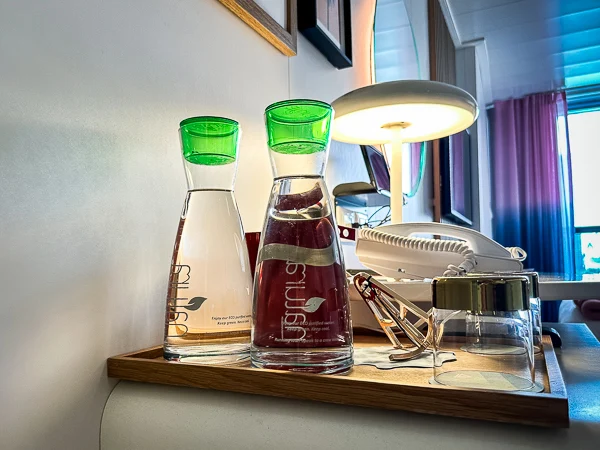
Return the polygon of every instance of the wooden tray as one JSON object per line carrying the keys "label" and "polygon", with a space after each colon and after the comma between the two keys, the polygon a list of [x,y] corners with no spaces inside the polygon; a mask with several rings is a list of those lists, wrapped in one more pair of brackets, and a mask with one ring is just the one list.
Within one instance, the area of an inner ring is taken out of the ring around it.
{"label": "wooden tray", "polygon": [[[518,393],[495,391],[479,391],[431,385],[428,382],[432,375],[432,369],[405,368],[390,370],[380,370],[371,366],[355,366],[350,374],[341,376],[303,374],[269,370],[260,370],[247,367],[207,366],[186,363],[168,362],[163,359],[162,347],[156,347],[108,358],[108,376],[125,380],[254,394],[394,410],[400,410],[439,415],[550,427],[569,427],[569,414],[567,394],[558,363],[549,336],[543,336],[544,355],[536,355],[536,380],[544,385],[544,393]],[[382,345],[390,344],[385,338],[355,335],[355,347]]]}

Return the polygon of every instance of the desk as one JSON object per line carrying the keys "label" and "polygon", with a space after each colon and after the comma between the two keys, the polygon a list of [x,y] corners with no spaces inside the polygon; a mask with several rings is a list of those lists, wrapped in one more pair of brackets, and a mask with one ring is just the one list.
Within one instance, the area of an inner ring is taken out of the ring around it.
{"label": "desk", "polygon": [[584,324],[552,324],[562,336],[564,347],[556,352],[569,395],[571,424],[570,429],[547,429],[400,412],[396,412],[222,392],[125,382],[119,383],[109,398],[104,412],[101,430],[101,449],[106,450],[225,449],[313,449],[344,450],[357,448],[450,450],[478,449],[495,450],[536,448],[553,449],[597,449],[600,441],[600,345]]}

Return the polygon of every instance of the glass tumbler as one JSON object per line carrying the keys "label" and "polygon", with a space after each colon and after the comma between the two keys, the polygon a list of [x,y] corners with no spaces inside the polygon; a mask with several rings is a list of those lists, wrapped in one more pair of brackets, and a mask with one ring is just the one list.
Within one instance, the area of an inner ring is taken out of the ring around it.
{"label": "glass tumbler", "polygon": [[[433,303],[433,316],[434,380],[443,385],[476,389],[509,391],[528,390],[534,386],[535,378],[528,278],[523,276],[443,277],[435,278],[432,285]],[[458,361],[443,363],[441,352],[455,352]]]}
{"label": "glass tumbler", "polygon": [[521,272],[514,275],[522,275],[528,277],[530,285],[529,284],[530,292],[530,307],[532,319],[533,339],[534,353],[541,353],[543,349],[542,338],[541,302],[539,294],[539,275],[535,272]]}

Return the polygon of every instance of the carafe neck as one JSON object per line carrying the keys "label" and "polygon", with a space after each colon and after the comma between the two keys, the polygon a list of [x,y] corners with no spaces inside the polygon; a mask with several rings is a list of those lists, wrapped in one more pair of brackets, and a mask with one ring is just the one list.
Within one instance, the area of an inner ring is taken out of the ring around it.
{"label": "carafe neck", "polygon": [[319,219],[331,215],[331,204],[328,192],[323,177],[315,175],[311,176],[297,176],[276,178],[273,187],[271,195],[269,208],[271,216],[281,220],[302,220]]}
{"label": "carafe neck", "polygon": [[274,179],[278,179],[288,177],[323,177],[326,165],[328,154],[328,149],[324,149],[313,153],[303,154],[293,154],[281,153],[270,148],[270,157]]}
{"label": "carafe neck", "polygon": [[198,190],[225,190],[232,191],[235,180],[237,164],[236,162],[224,165],[210,166],[195,164],[191,163],[184,159],[184,167],[189,191]]}

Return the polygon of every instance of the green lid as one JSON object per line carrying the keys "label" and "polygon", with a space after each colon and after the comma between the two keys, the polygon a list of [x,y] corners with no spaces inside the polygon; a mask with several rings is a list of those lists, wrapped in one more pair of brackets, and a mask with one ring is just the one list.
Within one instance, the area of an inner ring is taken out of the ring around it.
{"label": "green lid", "polygon": [[204,165],[223,165],[235,162],[240,134],[240,128],[238,122],[230,119],[218,117],[204,116],[190,118],[183,120],[180,124],[180,130],[183,153],[185,159],[190,163]]}
{"label": "green lid", "polygon": [[265,111],[265,116],[269,148],[276,152],[286,154],[297,154],[306,155],[326,150],[330,140],[330,127],[334,109],[328,103],[312,100],[289,100],[271,104]]}

